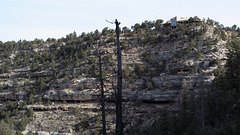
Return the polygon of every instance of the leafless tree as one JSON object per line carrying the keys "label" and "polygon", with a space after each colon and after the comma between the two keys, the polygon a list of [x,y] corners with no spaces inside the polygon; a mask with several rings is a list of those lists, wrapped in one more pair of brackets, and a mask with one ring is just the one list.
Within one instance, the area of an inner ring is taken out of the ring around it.
{"label": "leafless tree", "polygon": [[123,135],[123,130],[122,113],[122,65],[121,54],[121,50],[119,38],[120,32],[119,34],[120,27],[119,29],[120,22],[116,21],[118,20],[116,18],[115,22],[111,22],[110,22],[106,20],[109,23],[113,24],[115,23],[116,27],[115,33],[116,31],[117,47],[117,63],[118,61],[117,66],[118,70],[117,71],[117,83],[116,100],[116,135]]}
{"label": "leafless tree", "polygon": [[102,73],[102,59],[101,57],[104,52],[103,53],[100,49],[100,44],[102,43],[97,43],[95,46],[95,50],[99,59],[99,77],[100,83],[101,99],[101,103],[102,119],[102,134],[105,135],[106,135],[106,123],[105,108],[105,102],[104,87]]}
{"label": "leafless tree", "polygon": [[118,73],[117,87],[116,100],[116,135],[123,135],[123,131],[122,114],[122,68],[121,53],[121,49],[119,39],[119,27],[120,23],[119,23],[116,18],[115,22],[116,26],[116,30],[117,46],[117,59],[118,63],[117,65],[118,69],[117,73]]}

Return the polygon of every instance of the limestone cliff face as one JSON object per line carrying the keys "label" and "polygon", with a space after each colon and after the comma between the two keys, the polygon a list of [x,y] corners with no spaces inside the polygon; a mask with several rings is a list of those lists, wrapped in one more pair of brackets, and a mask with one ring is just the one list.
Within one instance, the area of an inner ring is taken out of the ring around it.
{"label": "limestone cliff face", "polygon": [[[161,26],[160,30],[143,30],[139,33],[129,31],[129,35],[121,34],[121,40],[123,49],[122,53],[123,71],[123,110],[125,130],[131,130],[135,126],[142,127],[151,125],[157,117],[156,113],[162,108],[167,108],[174,111],[178,110],[178,107],[181,102],[182,92],[197,94],[200,86],[208,87],[214,79],[213,71],[217,68],[217,64],[224,64],[227,40],[222,40],[218,34],[214,34],[215,26],[210,26],[206,24],[201,24],[196,26],[180,26],[175,29],[171,29],[167,26]],[[55,43],[47,43],[45,47],[35,45],[34,52],[38,55],[51,55],[48,53],[58,52],[57,58],[34,67],[34,62],[28,66],[13,70],[9,73],[0,74],[2,90],[0,93],[0,101],[10,101],[29,100],[30,93],[34,93],[35,104],[26,106],[26,108],[33,108],[36,112],[36,118],[27,128],[25,133],[32,131],[46,131],[46,133],[61,131],[62,132],[66,131],[72,134],[79,132],[76,126],[83,120],[89,121],[87,128],[80,131],[84,133],[96,133],[100,125],[98,117],[100,96],[98,73],[98,64],[94,45],[91,49],[84,52],[82,46],[85,45],[85,48],[90,48],[87,39],[77,40],[68,46],[68,42],[60,41],[59,46]],[[114,129],[114,110],[116,78],[116,47],[114,43],[114,36],[109,35],[102,35],[95,43],[105,43],[99,47],[103,53],[104,85],[106,101],[106,105],[108,110],[108,133],[113,133]],[[64,52],[60,52],[62,48],[66,49],[68,53],[73,53],[72,49],[76,50],[75,54],[79,62],[72,60],[75,55],[69,55]],[[14,61],[16,57],[21,51],[12,53],[10,60]],[[82,115],[78,114],[73,114],[76,108],[82,109]],[[54,120],[58,122],[59,126],[53,124],[52,128],[47,128]],[[226,33],[227,38],[231,40],[230,33]],[[42,103],[47,100],[50,104]],[[52,118],[47,121],[47,117]],[[42,101],[38,102],[39,97]],[[41,61],[47,61],[47,58]],[[48,111],[49,114],[43,113]]]}

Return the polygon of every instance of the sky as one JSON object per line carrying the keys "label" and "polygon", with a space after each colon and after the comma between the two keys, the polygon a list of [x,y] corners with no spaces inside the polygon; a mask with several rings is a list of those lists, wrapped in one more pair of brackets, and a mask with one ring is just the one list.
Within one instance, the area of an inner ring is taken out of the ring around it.
{"label": "sky", "polygon": [[48,38],[53,38],[58,39],[66,36],[66,35],[75,31],[79,35],[83,32],[91,32],[97,30],[102,31],[103,28],[107,27],[114,30],[114,24],[107,23],[105,20],[114,21],[116,18],[121,23],[120,27],[128,26],[129,28],[135,24],[144,22],[145,20],[152,21],[159,19],[166,21],[175,16],[188,17],[192,17],[197,16],[202,19],[205,18],[205,19],[209,18],[219,22],[225,26],[231,26],[235,24],[240,27],[240,18],[239,16],[240,10],[239,6],[240,2],[239,0],[118,0],[120,1],[112,0],[0,0],[0,41],[7,42],[5,41],[33,40],[36,38],[45,40]]}

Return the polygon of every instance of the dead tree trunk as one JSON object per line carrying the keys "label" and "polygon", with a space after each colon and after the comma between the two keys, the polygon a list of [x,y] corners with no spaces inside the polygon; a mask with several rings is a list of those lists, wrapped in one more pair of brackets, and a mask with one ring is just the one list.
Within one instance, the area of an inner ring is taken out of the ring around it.
{"label": "dead tree trunk", "polygon": [[120,23],[119,23],[116,18],[115,22],[116,26],[116,30],[117,46],[117,57],[118,65],[117,63],[118,71],[117,87],[116,100],[116,135],[123,135],[123,131],[122,116],[122,72],[121,55],[121,49],[119,39],[119,27]]}
{"label": "dead tree trunk", "polygon": [[101,55],[101,52],[99,52],[99,65],[100,75],[101,89],[101,103],[102,117],[102,131],[103,135],[106,135],[106,126],[105,111],[105,106],[104,102],[105,104],[105,99],[103,86],[102,71]]}

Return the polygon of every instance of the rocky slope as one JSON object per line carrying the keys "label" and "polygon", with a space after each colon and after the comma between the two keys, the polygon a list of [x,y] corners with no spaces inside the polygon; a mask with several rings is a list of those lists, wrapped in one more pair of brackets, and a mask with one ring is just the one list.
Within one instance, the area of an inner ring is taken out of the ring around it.
{"label": "rocky slope", "polygon": [[[16,43],[9,42],[8,44],[15,44],[1,60],[1,64],[0,85],[1,85],[0,100],[3,104],[7,101],[23,101],[24,105],[23,112],[32,108],[34,111],[34,117],[23,132],[25,134],[35,133],[40,134],[75,134],[79,133],[84,134],[98,134],[101,130],[100,103],[100,97],[98,71],[98,65],[96,53],[96,47],[103,53],[104,78],[107,113],[107,132],[114,135],[115,121],[115,108],[114,103],[115,99],[114,92],[116,84],[116,49],[113,30],[107,30],[106,28],[100,33],[96,32],[85,35],[85,33],[77,37],[75,32],[59,40],[49,39],[45,42],[40,40],[30,42],[24,41],[20,41]],[[222,29],[217,26],[204,23],[193,23],[183,25],[179,25],[174,29],[167,25],[152,26],[150,22],[144,22],[138,28],[136,23],[133,30],[123,29],[120,39],[122,44],[123,78],[123,110],[124,132],[130,134],[135,128],[148,127],[158,118],[157,114],[161,108],[166,108],[173,111],[177,111],[182,99],[183,93],[193,93],[197,95],[199,91],[199,87],[210,85],[214,78],[213,73],[218,64],[224,64],[227,42],[227,40],[231,40],[235,33]],[[5,69],[5,65],[11,65]],[[4,55],[5,51],[0,54]]]}

